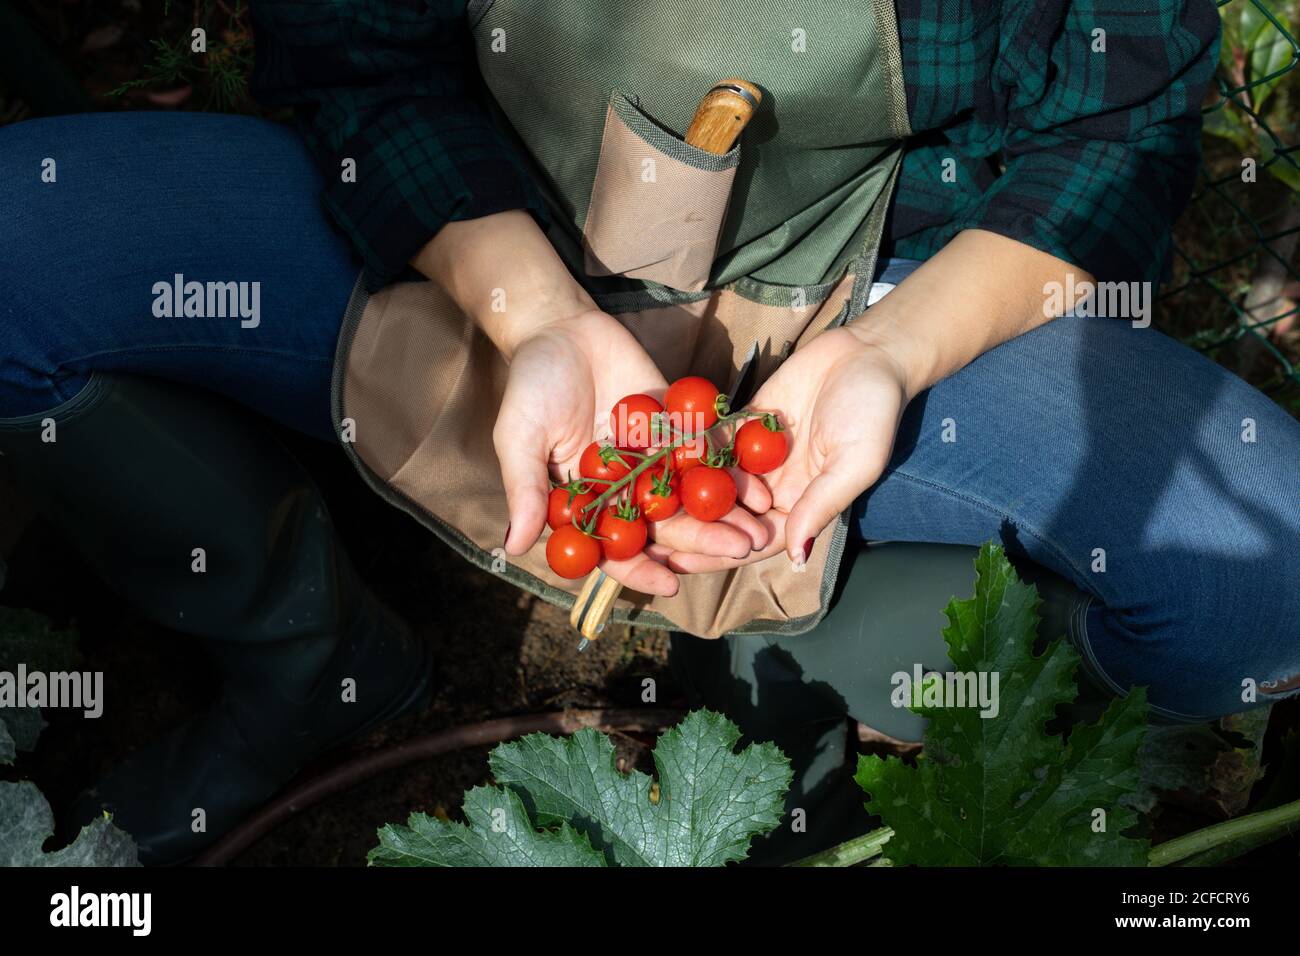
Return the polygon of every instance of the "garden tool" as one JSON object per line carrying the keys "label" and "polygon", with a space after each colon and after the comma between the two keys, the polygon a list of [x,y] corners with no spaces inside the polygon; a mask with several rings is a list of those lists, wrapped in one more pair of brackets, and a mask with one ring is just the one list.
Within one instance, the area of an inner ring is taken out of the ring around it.
{"label": "garden tool", "polygon": [[[279,790],[306,762],[327,748],[417,705],[426,696],[432,668],[426,647],[363,585],[340,545],[320,493],[296,460],[260,422],[215,395],[147,378],[96,374],[78,396],[49,413],[0,422],[0,446],[15,481],[109,584],[154,624],[201,639],[224,678],[218,700],[208,712],[133,754],[76,801],[68,822],[79,827],[105,810],[135,838],[143,863],[168,863],[191,857]],[[106,708],[127,705],[109,698]]]}
{"label": "garden tool", "polygon": [[[685,141],[688,145],[716,155],[723,155],[730,151],[761,102],[761,92],[755,85],[732,77],[715,84],[701,100],[687,130]],[[582,650],[603,630],[622,586],[598,568],[587,577],[571,609],[570,623],[582,635],[577,649]],[[753,383],[745,380],[752,375],[757,359],[757,343],[740,373],[732,397],[739,395],[742,387],[749,388]]]}

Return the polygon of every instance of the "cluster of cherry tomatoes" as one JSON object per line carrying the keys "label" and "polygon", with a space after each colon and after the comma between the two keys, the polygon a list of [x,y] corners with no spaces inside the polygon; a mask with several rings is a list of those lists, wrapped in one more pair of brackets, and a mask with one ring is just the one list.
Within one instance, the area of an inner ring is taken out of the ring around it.
{"label": "cluster of cherry tomatoes", "polygon": [[[734,508],[738,488],[728,468],[734,465],[751,474],[763,475],[777,468],[787,457],[787,436],[775,414],[730,411],[725,397],[705,378],[691,376],[677,380],[667,390],[663,404],[647,394],[634,394],[621,399],[611,411],[610,424],[616,443],[591,442],[579,460],[579,477],[554,486],[549,495],[547,561],[559,576],[572,580],[589,574],[601,560],[627,560],[645,549],[649,536],[648,523],[667,520],[682,511],[703,522],[717,521]],[[717,448],[710,435],[721,428],[730,434],[730,442]]]}

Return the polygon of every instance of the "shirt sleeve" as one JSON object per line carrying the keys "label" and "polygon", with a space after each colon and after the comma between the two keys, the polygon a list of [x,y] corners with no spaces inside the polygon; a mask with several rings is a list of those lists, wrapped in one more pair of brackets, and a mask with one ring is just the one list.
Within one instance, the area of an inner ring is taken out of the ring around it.
{"label": "shirt sleeve", "polygon": [[1000,129],[1004,170],[964,214],[958,228],[981,228],[1016,239],[1086,269],[1100,281],[1159,281],[1170,253],[1172,226],[1191,193],[1200,159],[1201,103],[1217,63],[1220,23],[1213,0],[1062,0],[1008,0],[1003,6],[1000,47],[992,79],[995,91],[985,120]]}
{"label": "shirt sleeve", "polygon": [[[328,212],[350,238],[365,265],[366,284],[372,291],[401,274],[411,257],[449,221],[475,218],[510,209],[528,209],[545,225],[546,211],[536,184],[516,147],[505,137],[487,110],[462,0],[458,2],[343,0],[268,0],[252,4],[256,54],[253,93],[263,104],[292,106],[307,141],[324,171],[323,201]],[[355,176],[344,174],[348,159],[355,164]]]}

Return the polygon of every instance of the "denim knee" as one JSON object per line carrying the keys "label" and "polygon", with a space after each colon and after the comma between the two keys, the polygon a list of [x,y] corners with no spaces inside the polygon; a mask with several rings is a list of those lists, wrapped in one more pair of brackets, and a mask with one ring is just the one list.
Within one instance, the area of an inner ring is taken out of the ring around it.
{"label": "denim knee", "polygon": [[0,286],[0,420],[45,412],[74,397],[85,385],[90,375],[60,369],[54,356],[59,328],[61,276],[70,275],[69,270],[91,268],[89,263],[65,260],[50,240],[54,236],[74,236],[78,233],[77,204],[59,192],[59,167],[48,162],[68,159],[76,144],[74,116],[32,120],[0,128],[0,179],[6,186],[0,193],[0,260],[5,262],[5,280]]}
{"label": "denim knee", "polygon": [[1233,460],[1218,459],[1211,470],[1215,493],[1195,493],[1194,483],[1182,482],[1161,506],[1179,514],[1178,530],[1149,531],[1135,555],[1110,555],[1111,600],[1104,604],[1095,598],[1086,611],[1086,638],[1081,649],[1115,692],[1145,684],[1155,712],[1176,720],[1205,720],[1267,704],[1300,692],[1300,534],[1300,489],[1295,466],[1300,459],[1300,426],[1279,408],[1258,426],[1268,429],[1268,438]]}

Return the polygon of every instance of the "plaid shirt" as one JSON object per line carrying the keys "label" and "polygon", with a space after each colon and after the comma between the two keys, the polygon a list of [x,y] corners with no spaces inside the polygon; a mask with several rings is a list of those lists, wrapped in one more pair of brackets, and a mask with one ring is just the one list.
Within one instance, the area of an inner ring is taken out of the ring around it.
{"label": "plaid shirt", "polygon": [[[884,252],[925,259],[963,229],[980,228],[1008,236],[1085,268],[1101,280],[1158,280],[1169,254],[1171,227],[1190,193],[1199,159],[1200,103],[1216,64],[1220,22],[1213,0],[895,0],[912,137],[907,143]],[[325,207],[354,242],[373,290],[398,275],[412,256],[447,222],[523,207],[546,222],[543,202],[520,155],[489,117],[465,18],[465,0],[259,0],[251,5],[256,36],[255,93],[263,103],[295,106],[308,141],[326,167]],[[355,183],[340,175],[345,157],[356,161]]]}

